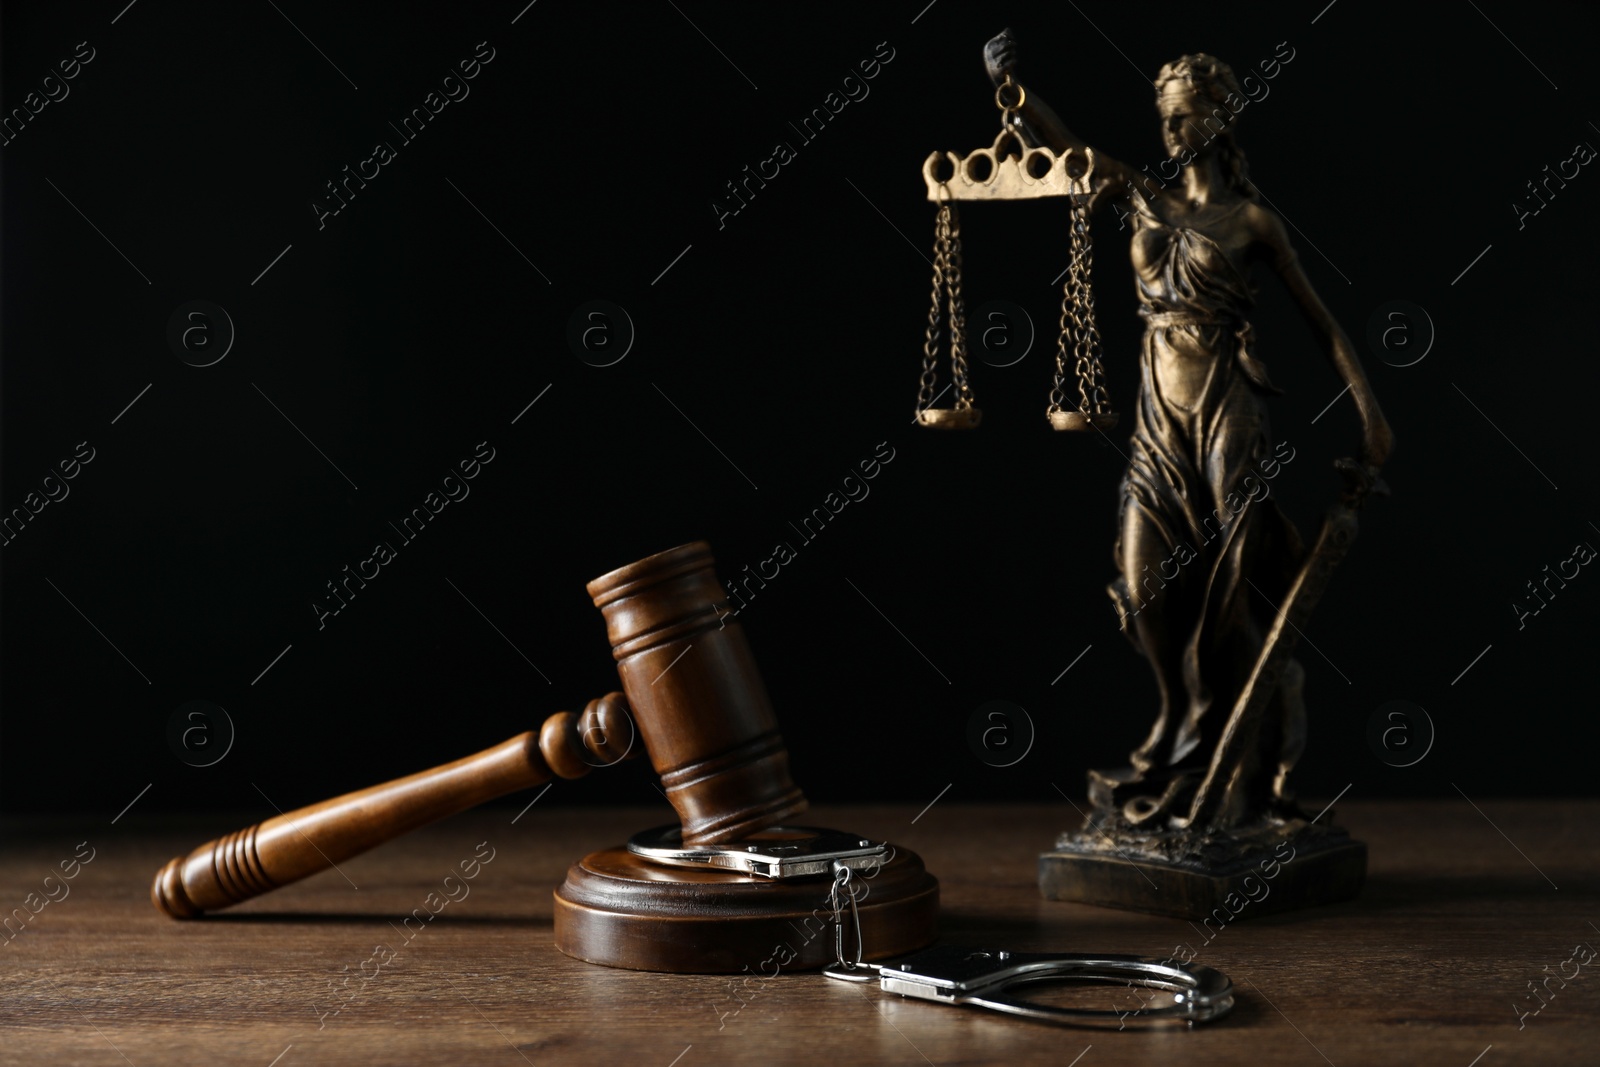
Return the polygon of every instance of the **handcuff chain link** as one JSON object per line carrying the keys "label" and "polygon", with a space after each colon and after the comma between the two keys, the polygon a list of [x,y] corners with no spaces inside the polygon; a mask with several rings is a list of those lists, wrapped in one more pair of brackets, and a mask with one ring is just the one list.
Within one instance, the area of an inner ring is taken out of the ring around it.
{"label": "handcuff chain link", "polygon": [[[853,971],[861,967],[864,951],[856,891],[852,883],[853,871],[841,861],[835,860],[833,864],[834,879],[829,894],[829,904],[833,911],[836,965],[848,971]],[[845,898],[848,898],[855,943],[854,961],[846,960],[844,948],[844,919],[843,914]]]}

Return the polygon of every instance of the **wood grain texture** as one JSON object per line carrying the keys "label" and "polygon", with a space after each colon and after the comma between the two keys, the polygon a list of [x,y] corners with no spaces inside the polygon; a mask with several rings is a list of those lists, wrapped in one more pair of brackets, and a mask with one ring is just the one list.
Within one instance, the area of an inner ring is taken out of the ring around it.
{"label": "wood grain texture", "polygon": [[1515,1006],[1581,942],[1600,943],[1600,802],[1467,802],[1340,803],[1339,819],[1370,847],[1369,883],[1355,902],[1229,924],[1210,938],[1181,920],[1041,900],[1035,883],[1036,858],[1076,816],[1066,805],[961,807],[952,794],[911,824],[921,806],[817,809],[807,819],[915,848],[941,884],[941,942],[1029,950],[1130,952],[1165,958],[1181,945],[1232,977],[1241,995],[1231,1018],[1196,1031],[1077,1031],[897,998],[801,972],[732,983],[727,976],[664,975],[595,967],[564,957],[551,942],[552,893],[575,858],[672,818],[669,808],[582,810],[540,806],[472,811],[215,917],[174,924],[148,905],[148,872],[222,821],[242,826],[264,814],[255,810],[188,822],[76,817],[1,824],[0,904],[20,933],[0,932],[0,1063],[271,1065],[397,1063],[611,1064],[699,1067],[709,1064],[1069,1064],[1090,1044],[1078,1067],[1124,1064],[1447,1065],[1477,1065],[1593,1063],[1600,1032],[1600,964],[1586,967],[1520,1028]]}

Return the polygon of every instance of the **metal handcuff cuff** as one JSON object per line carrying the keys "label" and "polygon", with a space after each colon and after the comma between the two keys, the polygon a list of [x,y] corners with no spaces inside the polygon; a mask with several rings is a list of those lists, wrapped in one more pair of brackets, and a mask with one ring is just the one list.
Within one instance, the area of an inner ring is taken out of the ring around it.
{"label": "metal handcuff cuff", "polygon": [[[1176,964],[1129,955],[1036,953],[935,946],[900,959],[879,963],[864,963],[857,900],[858,871],[876,869],[888,861],[888,845],[837,831],[800,827],[773,828],[773,834],[790,835],[781,840],[683,847],[680,828],[673,826],[642,832],[628,841],[629,852],[658,863],[695,868],[717,868],[774,880],[833,874],[829,902],[833,910],[836,961],[821,972],[828,978],[853,982],[879,981],[880,991],[946,1004],[970,1006],[1064,1025],[1125,1027],[1128,1023],[1200,1023],[1222,1018],[1233,1008],[1234,998],[1231,980],[1213,968],[1188,963]],[[1173,1003],[1127,1011],[1062,1007],[1033,1001],[1009,993],[1013,988],[1043,982],[1113,983],[1171,993]],[[847,904],[855,943],[852,960],[845,951],[845,912]]]}

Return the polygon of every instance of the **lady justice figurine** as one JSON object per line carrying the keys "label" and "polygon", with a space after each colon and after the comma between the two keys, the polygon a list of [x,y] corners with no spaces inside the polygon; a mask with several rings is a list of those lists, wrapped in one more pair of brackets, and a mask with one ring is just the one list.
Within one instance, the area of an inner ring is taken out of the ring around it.
{"label": "lady justice figurine", "polygon": [[[1355,531],[1355,514],[1392,447],[1392,434],[1348,338],[1311,287],[1279,216],[1262,203],[1234,134],[1245,99],[1231,67],[1210,55],[1193,53],[1163,66],[1154,83],[1164,146],[1178,176],[1164,181],[1095,150],[1091,208],[1109,203],[1133,223],[1130,253],[1144,327],[1140,385],[1115,553],[1120,574],[1108,587],[1124,631],[1155,672],[1160,701],[1153,727],[1124,770],[1090,772],[1091,813],[1083,830],[1067,834],[1040,860],[1041,889],[1047,896],[1191,916],[1236,915],[1235,898],[1253,914],[1353,896],[1365,875],[1365,848],[1329,825],[1313,824],[1287,791],[1286,778],[1304,745],[1303,670],[1290,656],[1296,637]],[[1264,398],[1278,393],[1252,349],[1253,266],[1267,266],[1281,279],[1355,401],[1363,429],[1360,461],[1340,460],[1345,490],[1311,549],[1268,494],[1267,482],[1294,453],[1272,443]],[[1061,153],[1088,148],[1033,91],[1027,91],[1012,120],[1024,142]],[[1017,43],[1006,30],[984,47],[988,73],[997,86],[1016,78]]]}

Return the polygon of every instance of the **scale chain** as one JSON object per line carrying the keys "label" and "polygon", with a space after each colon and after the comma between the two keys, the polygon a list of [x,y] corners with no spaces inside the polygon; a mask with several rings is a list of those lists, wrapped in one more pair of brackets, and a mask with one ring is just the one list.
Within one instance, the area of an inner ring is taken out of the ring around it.
{"label": "scale chain", "polygon": [[1055,373],[1049,408],[1051,414],[1063,411],[1069,349],[1073,360],[1080,398],[1079,410],[1086,414],[1102,414],[1110,411],[1109,400],[1105,392],[1100,336],[1095,315],[1092,285],[1092,250],[1087,207],[1079,197],[1073,197],[1070,210],[1070,262],[1063,290]]}
{"label": "scale chain", "polygon": [[952,377],[956,388],[958,408],[969,408],[973,402],[973,392],[969,383],[965,331],[964,302],[962,292],[962,263],[959,218],[955,208],[951,205],[949,224],[949,253],[946,268],[948,282],[950,342],[952,363]]}
{"label": "scale chain", "polygon": [[946,272],[949,259],[950,209],[949,204],[941,204],[936,220],[932,292],[924,350],[924,357],[917,404],[918,412],[928,408],[933,401],[936,382],[939,343],[942,336],[944,293],[946,285]]}
{"label": "scale chain", "polygon": [[951,362],[952,384],[956,392],[955,409],[965,411],[973,407],[973,391],[970,385],[966,346],[964,303],[962,288],[959,218],[954,204],[940,203],[936,219],[933,279],[916,411],[920,414],[930,409],[937,398],[936,390],[941,342],[948,338]]}

